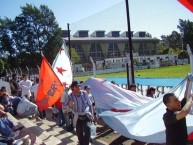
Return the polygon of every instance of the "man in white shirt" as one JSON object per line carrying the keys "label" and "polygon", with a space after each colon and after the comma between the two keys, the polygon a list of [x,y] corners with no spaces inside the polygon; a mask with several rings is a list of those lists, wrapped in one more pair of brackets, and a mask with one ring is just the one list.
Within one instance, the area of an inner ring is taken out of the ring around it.
{"label": "man in white shirt", "polygon": [[[37,93],[39,84],[39,79],[37,76],[35,79],[35,83],[31,88],[31,95],[32,93],[30,100],[32,102],[36,104]],[[39,110],[39,114],[41,119],[45,119],[46,117],[46,111],[44,110],[40,111]]]}
{"label": "man in white shirt", "polygon": [[36,84],[32,85],[31,90],[31,99],[30,100],[35,103],[36,101],[37,92],[39,84],[39,78],[37,78],[35,79],[35,83]]}
{"label": "man in white shirt", "polygon": [[23,81],[22,79],[19,83],[19,87],[21,88],[21,93],[22,91],[21,96],[23,97],[27,96],[28,101],[29,100],[31,95],[31,91],[30,91],[32,86],[32,82],[28,79],[28,75],[24,74],[23,75]]}

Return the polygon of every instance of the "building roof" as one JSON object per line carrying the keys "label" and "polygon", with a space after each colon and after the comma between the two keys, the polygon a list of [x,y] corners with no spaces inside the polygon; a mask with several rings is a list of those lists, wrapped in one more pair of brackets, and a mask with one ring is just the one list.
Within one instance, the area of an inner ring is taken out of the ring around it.
{"label": "building roof", "polygon": [[[107,36],[103,37],[72,37],[71,35],[70,40],[75,41],[112,41],[110,40],[115,41],[126,41],[129,39],[126,37],[105,37]],[[160,40],[156,38],[146,37],[132,37],[132,40],[135,41],[143,40],[146,41],[160,41]],[[68,40],[68,38],[63,38],[66,40]]]}
{"label": "building roof", "polygon": [[[70,39],[77,42],[79,41],[83,42],[83,41],[87,42],[92,41],[128,41],[128,36],[127,38],[128,32],[129,31],[124,31],[120,36],[120,31],[112,31],[108,32],[105,36],[105,30],[98,30],[94,31],[90,36],[89,34],[89,30],[79,30],[73,35],[71,35]],[[140,40],[147,41],[160,41],[159,39],[154,37],[155,38],[147,37],[146,36],[146,32],[144,31],[139,31],[134,34],[133,35],[133,31],[131,31],[132,39],[132,41],[142,41]],[[64,38],[64,40],[66,40],[69,38]]]}
{"label": "building roof", "polygon": [[89,36],[94,37],[102,37],[97,35],[99,34],[97,33],[102,33],[104,38],[105,34],[105,31],[103,30],[97,30],[95,31]]}

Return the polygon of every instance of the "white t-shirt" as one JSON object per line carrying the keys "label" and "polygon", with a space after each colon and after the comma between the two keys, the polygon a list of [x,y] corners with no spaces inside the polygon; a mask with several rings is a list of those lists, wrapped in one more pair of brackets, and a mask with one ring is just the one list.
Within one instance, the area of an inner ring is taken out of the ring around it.
{"label": "white t-shirt", "polygon": [[37,108],[37,105],[31,102],[25,98],[23,97],[21,101],[19,103],[17,107],[17,112],[20,116],[21,115],[27,111],[28,110],[30,109],[28,108],[35,107]]}
{"label": "white t-shirt", "polygon": [[92,104],[93,102],[94,104],[94,99],[91,93],[89,93],[88,96]]}
{"label": "white t-shirt", "polygon": [[34,94],[34,100],[36,100],[37,94],[37,92],[39,84],[34,84],[31,88],[31,92],[35,93]]}
{"label": "white t-shirt", "polygon": [[25,97],[26,94],[29,98],[31,95],[31,91],[30,91],[32,86],[32,82],[30,80],[26,80],[25,82],[25,80],[21,80],[19,83],[19,87],[21,88],[22,94],[21,93],[22,97]]}

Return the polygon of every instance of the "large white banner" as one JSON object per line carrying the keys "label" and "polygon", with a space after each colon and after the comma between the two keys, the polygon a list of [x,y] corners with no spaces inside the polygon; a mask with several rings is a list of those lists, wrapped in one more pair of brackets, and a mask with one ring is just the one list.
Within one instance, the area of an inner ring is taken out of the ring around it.
{"label": "large white banner", "polygon": [[[163,95],[155,99],[151,100],[147,96],[142,96],[131,91],[125,90],[104,80],[91,78],[83,83],[82,86],[87,85],[91,85],[91,93],[93,94],[96,104],[97,109],[99,110],[99,114],[108,125],[113,129],[122,135],[126,137],[149,143],[165,143],[165,127],[162,119],[163,115],[166,111],[166,108],[162,101]],[[182,82],[175,87],[169,91],[175,93],[179,97],[180,101],[184,96],[186,85],[186,77]],[[188,133],[193,132],[193,116],[189,114],[186,118],[188,129]]]}

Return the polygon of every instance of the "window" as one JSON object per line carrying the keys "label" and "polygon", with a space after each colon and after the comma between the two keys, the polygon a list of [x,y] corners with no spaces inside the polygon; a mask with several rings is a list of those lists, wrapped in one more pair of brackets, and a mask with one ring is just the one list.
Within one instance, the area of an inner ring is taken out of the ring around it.
{"label": "window", "polygon": [[117,43],[109,43],[108,52],[108,57],[120,57],[120,54],[119,49]]}
{"label": "window", "polygon": [[120,37],[119,32],[112,32],[112,37]]}
{"label": "window", "polygon": [[129,44],[127,43],[125,43],[124,53],[126,57],[127,52],[128,53],[130,53]]}
{"label": "window", "polygon": [[147,44],[143,42],[141,44],[140,42],[139,50],[139,54],[140,56],[149,55],[150,53],[147,47]]}
{"label": "window", "polygon": [[71,46],[73,47],[73,49],[74,47],[77,52],[80,58],[80,60],[83,60],[85,58],[84,55],[82,48],[80,44],[75,44]]}
{"label": "window", "polygon": [[104,32],[100,31],[96,32],[96,37],[104,37]]}
{"label": "window", "polygon": [[83,31],[79,32],[79,37],[88,37],[88,32],[86,31]]}
{"label": "window", "polygon": [[92,43],[91,45],[90,52],[90,56],[94,59],[101,59],[103,56],[102,50],[100,44],[98,43]]}

